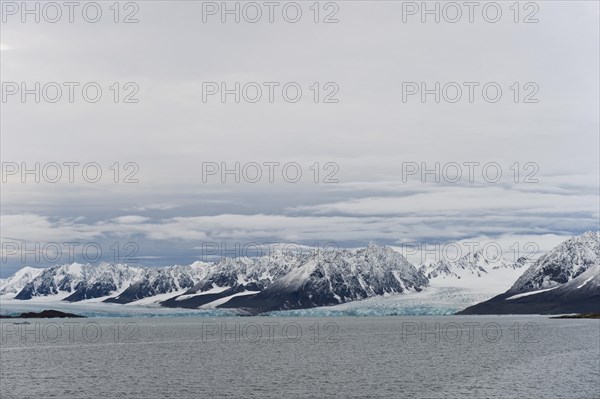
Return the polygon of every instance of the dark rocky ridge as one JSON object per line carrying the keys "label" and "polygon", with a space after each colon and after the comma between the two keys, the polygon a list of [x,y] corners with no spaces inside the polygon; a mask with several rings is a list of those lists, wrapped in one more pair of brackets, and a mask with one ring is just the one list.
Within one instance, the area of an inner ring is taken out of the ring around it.
{"label": "dark rocky ridge", "polygon": [[28,312],[22,313],[18,316],[0,315],[0,318],[7,319],[18,319],[41,318],[85,318],[85,316],[78,315],[59,311],[55,310],[44,310],[40,312]]}

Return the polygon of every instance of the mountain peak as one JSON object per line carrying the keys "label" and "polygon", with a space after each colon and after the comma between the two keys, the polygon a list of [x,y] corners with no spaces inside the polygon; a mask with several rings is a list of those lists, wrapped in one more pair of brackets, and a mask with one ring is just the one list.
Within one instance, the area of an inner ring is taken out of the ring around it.
{"label": "mountain peak", "polygon": [[542,256],[526,270],[510,289],[509,292],[514,293],[518,293],[550,288],[564,284],[582,274],[589,268],[600,264],[600,233],[590,231],[573,237],[564,241],[548,253]]}

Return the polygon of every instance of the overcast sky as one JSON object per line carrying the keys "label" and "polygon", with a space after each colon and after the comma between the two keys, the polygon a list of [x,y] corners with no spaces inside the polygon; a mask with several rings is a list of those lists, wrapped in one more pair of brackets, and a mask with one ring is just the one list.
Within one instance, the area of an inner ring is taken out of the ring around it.
{"label": "overcast sky", "polygon": [[[296,24],[282,18],[283,2],[274,12],[274,24],[264,15],[257,23],[221,21],[220,14],[202,16],[208,5],[194,1],[137,2],[138,8],[120,9],[119,20],[134,11],[139,23],[115,23],[109,2],[101,2],[103,13],[99,23],[88,23],[77,9],[71,24],[65,15],[57,23],[25,21],[4,3],[1,31],[1,155],[3,167],[1,236],[4,250],[0,273],[3,278],[24,265],[48,266],[48,254],[38,261],[8,247],[5,243],[60,243],[99,243],[105,261],[115,257],[111,245],[118,242],[123,260],[128,242],[136,243],[135,258],[142,265],[188,264],[207,255],[201,251],[214,244],[294,242],[306,245],[332,242],[341,247],[358,247],[373,242],[401,247],[404,243],[500,242],[504,247],[535,242],[542,253],[569,236],[599,228],[599,9],[596,1],[539,1],[537,9],[520,9],[518,24],[508,2],[501,2],[502,16],[497,23],[486,22],[479,7],[471,24],[466,14],[457,23],[421,21],[420,14],[403,16],[402,2],[336,2],[337,7],[322,3],[317,24],[310,2],[299,2],[303,15]],[[271,104],[265,85],[261,101],[235,103],[231,94],[223,104],[218,93],[203,99],[208,82],[235,84],[277,82]],[[464,95],[456,104],[428,95],[423,103],[419,93],[405,98],[408,82],[428,84],[458,82]],[[73,103],[68,102],[66,85],[61,100],[51,104],[52,89],[36,104],[34,95],[6,94],[25,81],[30,89],[36,84],[77,82]],[[12,166],[33,168],[36,161],[42,166],[55,162],[62,165],[63,178],[56,183],[13,172]],[[261,165],[264,177],[255,183],[248,181],[256,174],[250,166],[237,184],[233,175],[202,175],[205,168],[235,165]],[[68,182],[66,162],[97,163],[104,174],[98,184],[84,181],[81,166],[75,167],[74,183]],[[437,161],[449,174],[423,183],[418,170],[403,176],[413,166],[433,168]],[[83,100],[81,86],[93,81],[102,88],[102,98],[94,104]],[[303,90],[299,102],[284,101],[281,87],[293,81]],[[485,101],[481,88],[492,81],[503,90],[498,102]],[[295,168],[282,175],[283,164],[299,166],[303,177],[293,184]],[[472,182],[464,163],[479,162]],[[475,82],[474,101],[469,102],[466,82]],[[136,103],[122,102],[137,86]],[[266,162],[277,162],[271,183]],[[462,179],[452,181],[456,164],[461,165]],[[114,88],[119,83],[119,103],[113,102]],[[321,22],[331,12],[338,23]],[[114,162],[120,171],[118,184],[114,181]],[[325,96],[332,93],[337,102],[324,103]],[[315,81],[319,88],[319,102],[314,103]],[[499,166],[503,176],[494,183],[495,171]],[[522,23],[529,13],[538,23]],[[483,164],[495,166],[482,176]]]}

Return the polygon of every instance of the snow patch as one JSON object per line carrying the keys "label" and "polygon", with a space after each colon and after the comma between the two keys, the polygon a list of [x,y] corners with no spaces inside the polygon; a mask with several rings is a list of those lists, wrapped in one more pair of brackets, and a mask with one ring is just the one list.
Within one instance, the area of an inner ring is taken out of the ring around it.
{"label": "snow patch", "polygon": [[257,294],[261,291],[244,291],[239,293],[238,293],[225,297],[216,300],[201,306],[197,309],[211,309],[223,304],[227,302],[231,299],[238,296],[243,296]]}
{"label": "snow patch", "polygon": [[525,293],[514,295],[505,299],[506,300],[510,300],[528,296],[538,294],[544,292],[550,291],[555,289],[559,287],[558,286],[556,287],[555,287],[539,290]]}
{"label": "snow patch", "polygon": [[594,276],[590,276],[592,277],[587,278],[581,285],[577,286],[577,289],[579,289],[586,285],[586,284],[594,278]]}
{"label": "snow patch", "polygon": [[223,292],[231,288],[229,287],[225,287],[213,286],[213,288],[203,292],[191,294],[181,295],[176,298],[175,301],[181,301],[195,297],[200,296],[211,294],[215,294]]}

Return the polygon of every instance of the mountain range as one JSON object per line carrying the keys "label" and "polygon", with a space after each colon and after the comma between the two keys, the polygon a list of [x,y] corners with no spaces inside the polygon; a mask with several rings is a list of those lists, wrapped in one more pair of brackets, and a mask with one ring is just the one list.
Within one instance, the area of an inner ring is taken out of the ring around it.
{"label": "mountain range", "polygon": [[431,292],[439,292],[457,299],[448,309],[462,310],[463,314],[492,313],[559,313],[596,311],[599,298],[600,233],[589,232],[564,242],[534,262],[521,258],[514,263],[501,258],[491,262],[480,252],[466,255],[455,261],[444,260],[416,267],[401,254],[390,247],[371,244],[366,248],[351,250],[312,250],[303,254],[275,252],[263,257],[224,258],[214,263],[196,262],[190,265],[148,268],[119,264],[104,263],[96,265],[74,263],[41,269],[25,267],[7,279],[0,280],[0,296],[14,300],[51,299],[67,302],[159,305],[166,308],[206,309],[233,309],[242,314],[249,314],[325,307],[332,310],[350,303],[354,307],[389,299],[396,301],[394,306],[401,306],[404,299],[426,302],[432,298]]}

